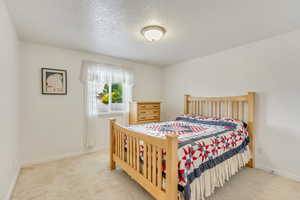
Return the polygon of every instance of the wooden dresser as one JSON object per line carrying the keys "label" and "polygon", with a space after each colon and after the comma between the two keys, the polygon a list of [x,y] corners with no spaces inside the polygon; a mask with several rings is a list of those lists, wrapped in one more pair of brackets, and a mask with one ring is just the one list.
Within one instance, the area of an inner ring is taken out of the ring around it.
{"label": "wooden dresser", "polygon": [[160,106],[161,102],[131,102],[130,104],[129,123],[130,125],[137,124],[155,122],[159,122],[160,120]]}

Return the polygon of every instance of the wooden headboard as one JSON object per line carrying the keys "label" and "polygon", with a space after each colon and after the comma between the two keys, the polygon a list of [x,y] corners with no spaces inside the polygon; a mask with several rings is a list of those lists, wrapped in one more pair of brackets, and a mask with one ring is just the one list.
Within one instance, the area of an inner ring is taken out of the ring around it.
{"label": "wooden headboard", "polygon": [[184,114],[195,114],[204,116],[209,117],[221,117],[237,119],[247,122],[248,128],[248,132],[250,139],[250,144],[249,144],[252,155],[252,159],[248,164],[249,167],[255,167],[255,146],[254,123],[254,112],[255,92],[248,92],[247,95],[241,96],[219,97],[193,97],[189,95],[185,95],[184,100]]}

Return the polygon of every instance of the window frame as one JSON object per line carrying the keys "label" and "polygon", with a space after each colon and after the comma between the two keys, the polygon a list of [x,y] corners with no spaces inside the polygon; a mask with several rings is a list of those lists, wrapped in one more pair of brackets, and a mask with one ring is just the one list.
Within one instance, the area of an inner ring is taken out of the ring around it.
{"label": "window frame", "polygon": [[[84,83],[84,87],[86,111],[87,116],[93,117],[94,116],[116,114],[123,114],[129,112],[129,102],[132,101],[133,93],[133,89],[135,85],[133,81],[133,73],[129,70],[118,67],[114,65],[106,64],[102,64],[90,62],[85,62],[81,72],[80,81]],[[113,91],[119,91],[122,95],[122,101],[121,105],[114,106],[113,100],[117,104],[119,104],[121,96],[117,95],[112,96]],[[107,105],[107,99],[102,99],[105,94],[111,94],[106,98],[110,98]],[[110,87],[104,90],[105,83]],[[120,84],[120,86],[114,86],[114,84]],[[110,91],[107,93],[108,89]],[[121,89],[117,88],[121,87]]]}

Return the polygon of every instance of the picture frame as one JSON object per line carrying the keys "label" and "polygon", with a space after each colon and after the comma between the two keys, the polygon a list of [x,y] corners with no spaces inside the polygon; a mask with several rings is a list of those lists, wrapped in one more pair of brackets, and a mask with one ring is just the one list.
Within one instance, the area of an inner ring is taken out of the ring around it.
{"label": "picture frame", "polygon": [[45,95],[67,95],[67,70],[50,68],[41,68],[42,94]]}

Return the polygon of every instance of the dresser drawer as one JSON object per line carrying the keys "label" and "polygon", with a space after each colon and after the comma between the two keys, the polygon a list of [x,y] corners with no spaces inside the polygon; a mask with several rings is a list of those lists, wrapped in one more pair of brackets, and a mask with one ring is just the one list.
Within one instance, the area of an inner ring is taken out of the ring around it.
{"label": "dresser drawer", "polygon": [[152,120],[159,120],[160,119],[160,115],[158,114],[154,114],[156,115],[139,115],[138,118],[139,121]]}
{"label": "dresser drawer", "polygon": [[159,109],[160,107],[160,105],[158,104],[139,104],[138,107],[139,110],[144,110]]}
{"label": "dresser drawer", "polygon": [[138,115],[159,115],[160,113],[160,109],[151,109],[145,110],[147,109],[143,110],[139,110],[138,112]]}

